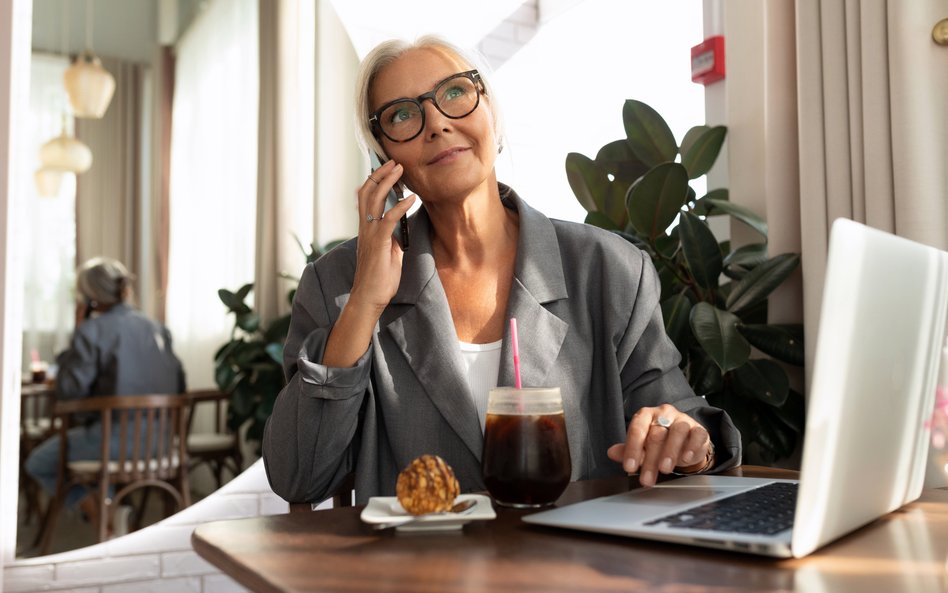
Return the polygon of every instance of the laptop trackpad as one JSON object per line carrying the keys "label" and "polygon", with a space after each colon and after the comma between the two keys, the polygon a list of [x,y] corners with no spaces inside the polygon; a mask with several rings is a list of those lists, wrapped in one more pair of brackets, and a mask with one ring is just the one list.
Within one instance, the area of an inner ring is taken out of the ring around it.
{"label": "laptop trackpad", "polygon": [[605,502],[623,504],[633,503],[637,506],[673,507],[680,506],[690,507],[721,495],[733,494],[771,482],[771,479],[705,475],[696,475],[663,482],[651,488],[643,488],[601,499]]}

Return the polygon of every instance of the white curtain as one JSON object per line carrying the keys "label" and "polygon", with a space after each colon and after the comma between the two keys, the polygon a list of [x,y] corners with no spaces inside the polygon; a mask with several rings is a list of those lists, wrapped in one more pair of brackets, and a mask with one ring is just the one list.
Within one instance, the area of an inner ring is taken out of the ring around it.
{"label": "white curtain", "polygon": [[[28,369],[31,351],[36,350],[43,360],[51,361],[54,354],[66,346],[74,323],[73,285],[75,262],[75,174],[64,174],[59,193],[51,197],[40,197],[33,183],[27,185],[23,211],[25,232],[21,234],[25,243],[22,250],[25,294],[23,312],[23,338],[24,372]],[[29,140],[17,163],[24,168],[22,178],[33,179],[33,173],[39,166],[38,150],[42,144],[60,134],[67,102],[63,85],[63,73],[69,64],[65,57],[34,54],[31,63]],[[69,117],[67,129],[72,130],[72,121]]]}
{"label": "white curtain", "polygon": [[257,160],[258,74],[258,10],[256,0],[212,0],[184,35],[177,48],[172,122],[171,159],[169,272],[166,321],[187,372],[189,389],[213,386],[213,352],[228,339],[233,321],[216,295],[219,288],[235,289],[253,279]]}
{"label": "white curtain", "polygon": [[[798,78],[801,217],[807,368],[811,369],[821,300],[830,225],[835,218],[844,217],[942,249],[948,249],[948,107],[948,51],[932,42],[931,33],[933,25],[944,16],[945,0],[800,0],[796,1]],[[945,485],[948,475],[941,470],[929,472],[929,485]]]}
{"label": "white curtain", "polygon": [[[863,0],[798,0],[797,9],[801,215],[806,335],[816,337],[830,222],[840,216],[943,249],[948,248],[948,201],[945,197],[948,173],[948,51],[932,43],[931,28],[944,13],[944,0]],[[808,341],[808,364],[815,340]]]}

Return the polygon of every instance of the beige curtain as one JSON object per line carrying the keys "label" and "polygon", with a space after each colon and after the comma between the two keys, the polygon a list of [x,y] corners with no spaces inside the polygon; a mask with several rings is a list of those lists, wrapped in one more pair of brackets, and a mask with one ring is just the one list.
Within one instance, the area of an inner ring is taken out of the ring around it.
{"label": "beige curtain", "polygon": [[807,365],[810,369],[817,328],[830,225],[836,217],[848,218],[939,248],[948,249],[948,129],[946,125],[948,98],[948,50],[932,42],[931,28],[944,15],[945,0],[797,0],[797,49],[798,71],[801,218],[805,320],[808,350]]}
{"label": "beige curtain", "polygon": [[315,38],[312,33],[315,26],[315,12],[312,2],[296,0],[259,0],[260,56],[259,144],[255,281],[254,304],[265,322],[290,311],[286,296],[293,284],[283,279],[281,275],[299,276],[306,261],[293,236],[307,246],[312,239],[314,136]]}
{"label": "beige curtain", "polygon": [[[143,199],[141,185],[142,165],[141,161],[142,109],[142,88],[145,65],[104,58],[103,65],[116,79],[116,90],[106,113],[102,119],[76,119],[76,136],[90,147],[94,158],[93,167],[87,172],[77,176],[76,223],[76,250],[77,264],[95,256],[106,256],[121,260],[134,273],[138,274],[139,246],[136,239],[140,233],[139,223]],[[136,282],[135,291],[140,292],[140,287]]]}

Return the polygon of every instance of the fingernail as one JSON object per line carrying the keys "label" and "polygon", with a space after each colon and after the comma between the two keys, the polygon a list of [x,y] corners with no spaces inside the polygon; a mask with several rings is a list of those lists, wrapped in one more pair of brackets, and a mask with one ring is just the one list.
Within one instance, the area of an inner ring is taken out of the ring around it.
{"label": "fingernail", "polygon": [[664,473],[668,473],[672,471],[673,467],[673,462],[671,458],[667,457],[661,461],[660,471]]}
{"label": "fingernail", "polygon": [[394,170],[401,170],[403,168],[401,164],[396,164],[394,168]]}
{"label": "fingernail", "polygon": [[694,457],[694,453],[690,450],[686,450],[682,457],[684,463],[687,464],[691,462]]}
{"label": "fingernail", "polygon": [[624,468],[627,473],[634,473],[637,468],[637,464],[635,459],[630,458],[625,460],[624,464]]}
{"label": "fingernail", "polygon": [[646,470],[641,474],[640,481],[642,485],[649,486],[654,485],[654,476],[652,470]]}

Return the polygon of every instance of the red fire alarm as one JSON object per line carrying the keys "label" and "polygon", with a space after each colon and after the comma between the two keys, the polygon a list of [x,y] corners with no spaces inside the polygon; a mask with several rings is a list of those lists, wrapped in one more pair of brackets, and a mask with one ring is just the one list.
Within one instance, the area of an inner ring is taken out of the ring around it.
{"label": "red fire alarm", "polygon": [[700,44],[691,48],[691,60],[692,82],[708,85],[725,78],[725,52],[724,37],[719,35],[708,38]]}

